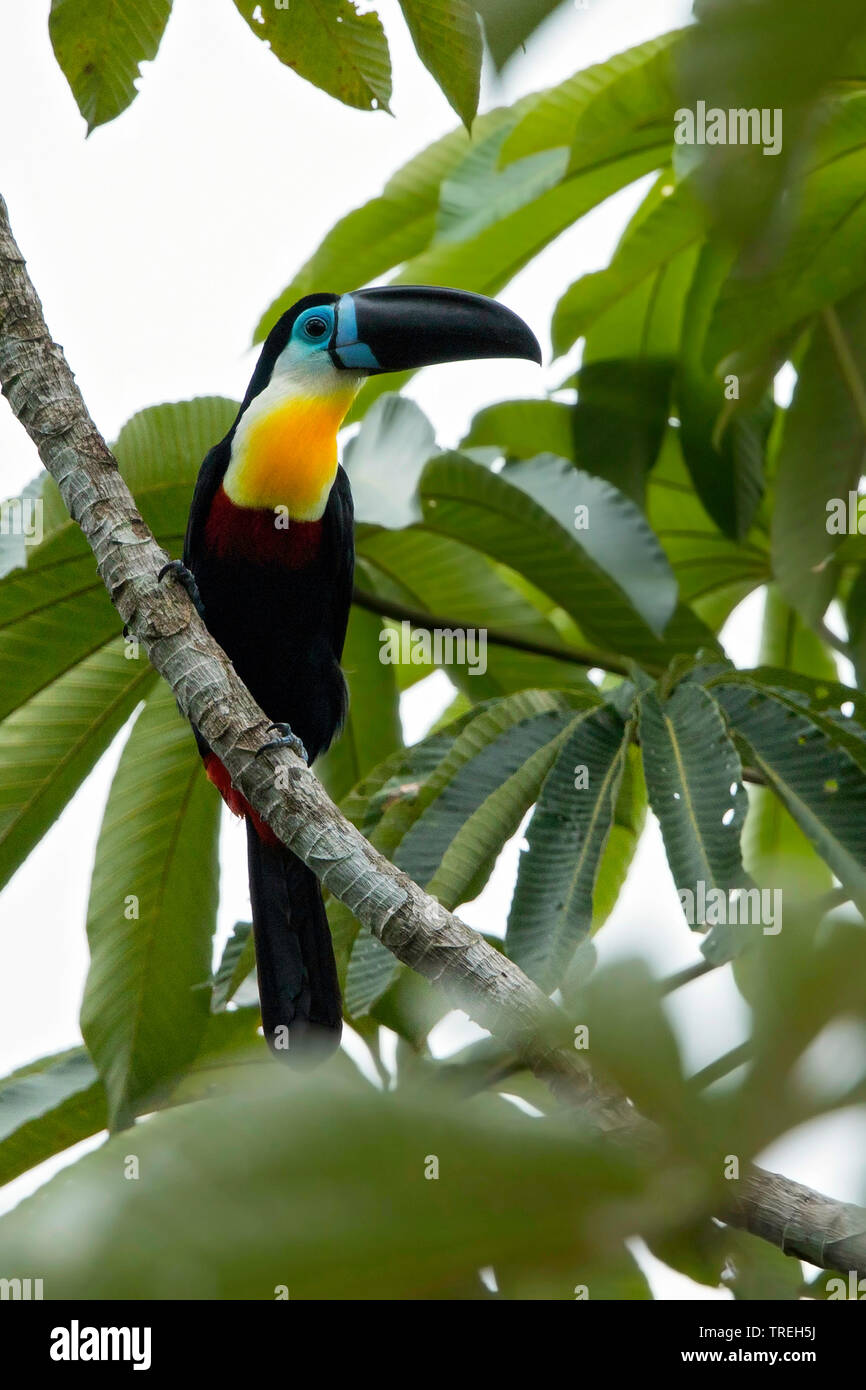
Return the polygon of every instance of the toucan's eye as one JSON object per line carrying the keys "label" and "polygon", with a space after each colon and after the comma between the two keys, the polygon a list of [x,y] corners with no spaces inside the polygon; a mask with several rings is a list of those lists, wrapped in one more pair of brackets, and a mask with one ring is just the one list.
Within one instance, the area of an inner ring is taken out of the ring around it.
{"label": "toucan's eye", "polygon": [[304,332],[307,337],[314,339],[319,339],[329,332],[329,326],[327,322],[324,318],[317,316],[312,316],[304,323]]}

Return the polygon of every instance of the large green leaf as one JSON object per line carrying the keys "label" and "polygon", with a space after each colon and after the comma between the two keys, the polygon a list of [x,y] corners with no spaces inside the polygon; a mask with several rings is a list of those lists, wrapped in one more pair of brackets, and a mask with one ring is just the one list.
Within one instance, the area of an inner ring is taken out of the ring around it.
{"label": "large green leaf", "polygon": [[137,0],[136,5],[123,5],[114,0],[52,0],[49,21],[49,32],[55,55],[67,80],[90,133],[94,128],[113,119],[129,106],[136,96],[141,63],[155,59],[171,9],[171,0]]}
{"label": "large green leaf", "polygon": [[648,143],[671,147],[674,100],[672,56],[680,39],[680,32],[670,33],[615,55],[605,62],[586,68],[538,97],[515,126],[502,153],[504,164],[544,150],[570,146],[574,165],[596,159],[600,161],[629,147],[636,149]]}
{"label": "large green leaf", "polygon": [[478,18],[474,7],[465,0],[400,0],[400,6],[419,56],[438,83],[449,102],[466,126],[470,128],[477,111],[483,46]]}
{"label": "large green leaf", "polygon": [[[539,1124],[504,1104],[438,1102],[401,1092],[385,1095],[360,1082],[340,1081],[332,1065],[305,1083],[267,1067],[256,1080],[248,1076],[240,1094],[155,1115],[134,1132],[141,1179],[130,1183],[119,1177],[131,1137],[118,1135],[0,1221],[4,1260],[9,1270],[37,1268],[55,1298],[183,1298],[193,1288],[202,1299],[226,1299],[321,1298],[438,1298],[478,1285],[478,1268],[503,1261],[590,1260],[636,1230],[657,1228],[675,1220],[673,1200],[643,1199],[647,1163],[619,1147],[609,1148],[554,1120]],[[432,1152],[439,1160],[439,1180],[425,1181]],[[75,1220],[76,1240],[57,1241]]]}
{"label": "large green leaf", "polygon": [[342,732],[328,751],[317,761],[316,770],[332,798],[339,800],[370,770],[385,759],[402,741],[395,667],[381,659],[383,621],[375,615],[355,607],[351,611],[342,662],[349,689],[349,712]]}
{"label": "large green leaf", "polygon": [[[552,693],[527,692],[494,704],[466,725],[410,806],[402,808],[382,823],[376,841],[388,845],[395,864],[451,908],[478,894],[489,876],[497,856],[533,802],[574,712],[572,700]],[[398,961],[366,930],[355,939],[347,975],[347,1005],[353,1014],[366,1012],[393,982],[400,968]]]}
{"label": "large green leaf", "polygon": [[646,283],[656,283],[661,275],[681,253],[697,246],[703,238],[705,230],[705,214],[687,186],[662,178],[652,191],[645,206],[605,269],[581,277],[559,300],[553,318],[552,331],[555,352],[563,353],[612,307]]}
{"label": "large green leaf", "polygon": [[[458,128],[423,150],[393,174],[380,195],[340,219],[276,300],[269,306],[257,327],[255,338],[261,340],[284,311],[304,294],[326,288],[343,291],[358,288],[419,253],[433,237],[441,183],[458,166],[472,146],[465,128]],[[474,124],[474,140],[478,141],[503,124],[514,120],[510,108],[499,108],[480,116]]]}
{"label": "large green leaf", "polygon": [[[829,721],[761,682],[762,690],[733,673],[712,680],[712,691],[747,750],[750,762],[761,772],[819,854],[860,903],[866,901],[866,771],[846,748],[829,741]],[[840,745],[844,736],[841,727],[838,735]]]}
{"label": "large green leaf", "polygon": [[[743,835],[743,853],[747,871],[761,883],[778,881],[780,875],[799,882],[813,895],[828,891],[832,883],[832,875],[828,867],[818,855],[779,797],[767,787],[755,786],[749,790],[749,811]],[[781,598],[774,584],[767,588],[762,630],[761,663],[802,672],[820,680],[835,681],[835,663],[818,638]]]}
{"label": "large green leaf", "polygon": [[746,6],[738,0],[698,0],[694,15],[699,22],[687,30],[678,53],[681,103],[691,108],[702,100],[708,109],[781,111],[781,148],[767,158],[760,143],[701,146],[698,174],[707,200],[726,234],[744,243],[762,235],[766,244],[777,244],[784,233],[785,207],[774,206],[799,172],[805,143],[815,124],[814,101],[831,78],[852,76],[845,59],[847,45],[864,25],[860,0],[837,0],[818,21],[812,0],[753,0]]}
{"label": "large green leaf", "polygon": [[863,465],[866,430],[866,293],[861,292],[827,313],[816,327],[801,367],[794,396],[786,416],[780,444],[772,528],[773,568],[784,597],[812,623],[823,614],[833,590],[834,568],[828,564],[844,537],[829,528],[836,523],[827,508],[836,499],[840,500],[847,531],[849,491],[856,492]]}
{"label": "large green leaf", "polygon": [[604,478],[639,506],[644,507],[647,478],[656,461],[668,424],[670,391],[674,362],[665,358],[644,356],[621,359],[595,360],[585,364],[578,375],[579,397],[574,410],[574,455],[579,467],[596,477]]}
{"label": "large green leaf", "polygon": [[43,1058],[15,1071],[0,1082],[0,1186],[35,1167],[46,1159],[99,1132],[107,1123],[104,1092],[92,1063],[83,1048],[70,1051]]}
{"label": "large green leaf", "polygon": [[[13,570],[0,582],[0,661],[4,674],[0,696],[0,719],[5,717],[81,661],[97,652],[119,630],[120,623],[95,569],[92,555],[78,527],[70,520],[52,481],[47,479],[44,514],[45,535],[41,544],[28,550],[26,568]],[[141,513],[163,546],[178,554],[182,545],[194,481],[204,452],[226,432],[238,407],[222,397],[201,399],[151,408],[135,415],[122,430],[114,449]]]}
{"label": "large green leaf", "polygon": [[822,308],[854,292],[866,279],[860,252],[866,230],[866,204],[861,193],[866,183],[866,93],[856,92],[833,104],[832,117],[822,127],[815,156],[793,201],[793,225],[776,253],[759,258],[757,271],[751,261],[736,266],[720,292],[709,328],[706,355],[707,365],[714,365],[729,354],[773,340]]}
{"label": "large green leaf", "polygon": [[[630,263],[638,267],[638,274],[626,276],[619,284],[614,276],[608,306],[594,316],[584,340],[581,362],[583,370],[596,361],[626,359],[673,359],[679,351],[684,308],[700,250],[700,240],[686,240],[669,254],[666,245],[660,246],[656,265],[650,263],[640,270],[640,244],[646,240],[643,223],[660,215],[659,208],[676,190],[676,181],[671,168],[664,168],[629,222],[612,258],[618,265],[622,256],[626,272]],[[634,240],[636,255],[628,249]]]}
{"label": "large green leaf", "polygon": [[[120,621],[95,570],[93,558],[76,528],[76,535],[58,534],[31,553],[28,567],[10,572],[0,583],[0,662],[4,675],[0,691],[0,714],[2,718],[41,692],[71,668],[98,651],[119,631]],[[74,557],[63,553],[74,547]]]}
{"label": "large green leaf", "polygon": [[218,1013],[225,1009],[246,979],[255,971],[256,965],[254,937],[251,922],[237,922],[225,946],[219,965],[214,973],[211,1002],[212,1012]]}
{"label": "large green leaf", "polygon": [[707,244],[703,248],[685,305],[676,393],[683,455],[698,494],[708,512],[726,536],[740,541],[749,533],[764,489],[764,455],[773,413],[771,398],[749,411],[737,405],[740,393],[739,376],[730,376],[726,382],[707,370],[702,357],[708,322],[720,287],[730,267],[730,256]]}
{"label": "large green leaf", "polygon": [[[585,167],[538,194],[539,169],[535,159],[525,161],[525,198],[518,207],[463,241],[438,241],[409,261],[395,278],[397,282],[450,285],[493,296],[550,243],[578,219],[621,188],[660,166],[667,159],[669,131],[665,139]],[[501,177],[508,181],[509,195],[513,193],[509,171],[503,169]]]}
{"label": "large green leaf", "polygon": [[486,37],[495,63],[500,69],[504,64],[546,18],[563,4],[566,0],[520,0],[519,4],[511,0],[478,0],[477,7],[484,21]]}
{"label": "large green leaf", "polygon": [[[438,784],[432,779],[465,727],[479,716],[479,710],[469,709],[440,729],[435,729],[423,740],[409,748],[398,748],[376,768],[369,772],[343,800],[341,806],[347,816],[377,848],[387,855],[391,855],[405,833],[426,805],[430,785],[435,789]],[[339,971],[344,978],[352,947],[360,928],[358,921],[344,903],[330,899],[328,913]],[[394,976],[391,968],[388,979]]]}
{"label": "large green leaf", "polygon": [[392,88],[390,55],[387,40],[376,12],[359,12],[353,0],[294,0],[285,8],[258,4],[251,0],[235,0],[236,6],[256,36],[266,43],[277,58],[304,78],[349,106],[362,109],[389,109]]}
{"label": "large green leaf", "polygon": [[454,453],[431,460],[422,477],[420,489],[426,526],[464,541],[518,571],[564,607],[595,641],[620,650],[632,650],[663,631],[672,616],[676,600],[676,583],[662,552],[638,508],[609,484],[574,469],[568,461],[549,454],[513,465],[498,475]]}
{"label": "large green leaf", "polygon": [[141,698],[145,697],[158,679],[141,651],[136,659],[125,659],[126,648],[118,641],[102,647],[13,711],[0,725],[0,885],[5,883],[60,813]]}
{"label": "large green leaf", "polygon": [[436,242],[462,242],[470,239],[535,199],[559,183],[566,171],[567,151],[545,151],[502,169],[499,165],[499,154],[514,120],[500,126],[473,146],[455,170],[442,183],[436,227]]}
{"label": "large green leaf", "polygon": [[520,856],[518,876],[508,922],[506,949],[519,966],[548,990],[559,982],[581,940],[589,933],[593,917],[593,898],[597,871],[611,828],[625,762],[628,737],[624,721],[607,707],[579,715],[558,748],[556,760],[545,780],[527,833],[528,848]]}
{"label": "large green leaf", "polygon": [[467,434],[461,442],[461,450],[490,446],[498,446],[506,457],[528,459],[542,453],[550,453],[574,459],[573,407],[557,401],[538,399],[517,399],[501,402],[484,408],[475,415]]}
{"label": "large green leaf", "polygon": [[[701,882],[707,895],[716,888],[725,893],[746,883],[740,852],[740,837],[748,806],[738,754],[727,732],[724,720],[712,695],[698,685],[683,680],[667,700],[650,690],[643,695],[640,706],[640,739],[650,804],[660,824],[673,877],[678,891],[687,890],[695,896]],[[690,925],[700,928],[703,924],[695,919]]]}
{"label": "large green leaf", "polygon": [[[762,535],[754,529],[748,540],[737,544],[720,534],[697,497],[679,448],[679,430],[671,427],[664,438],[660,455],[647,477],[647,516],[671,563],[682,595],[715,630],[743,597],[769,576],[769,559]],[[494,405],[477,414],[462,447],[497,445],[507,457],[528,458],[543,450],[577,460],[578,444],[575,427],[575,406],[553,401],[516,400]],[[638,441],[643,440],[643,458],[648,457],[649,420],[642,423],[622,422],[622,437],[635,443],[635,457],[639,457]],[[593,435],[600,449],[603,433],[600,428]]]}
{"label": "large green leaf", "polygon": [[647,516],[668,557],[678,581],[681,597],[716,632],[734,607],[753,590],[767,580],[770,568],[766,537],[756,523],[748,537],[738,542],[721,533],[698,497],[682,456],[679,428],[671,428],[666,435],[659,458],[648,478],[647,489]]}
{"label": "large green leaf", "polygon": [[421,409],[411,400],[389,393],[379,398],[367,412],[357,435],[346,444],[343,461],[351,482],[356,525],[360,528],[365,525],[397,529],[422,518],[417,498],[418,479],[427,461],[437,451],[433,427]]}
{"label": "large green leaf", "polygon": [[[498,631],[520,640],[544,644],[553,648],[567,648],[569,634],[560,631],[551,612],[552,604],[534,593],[513,574],[469,546],[417,526],[398,531],[384,531],[359,536],[359,584],[381,595],[386,612],[389,599],[429,612],[440,630],[453,631],[459,623],[487,634],[484,671],[481,661],[448,667],[448,676],[474,701],[528,687],[558,688],[586,684],[583,669],[574,663],[525,653],[496,642]],[[422,651],[415,651],[412,668],[401,667],[401,680],[431,669],[421,664]]]}
{"label": "large green leaf", "polygon": [[128,1122],[134,1103],[171,1083],[197,1051],[207,1020],[212,938],[218,897],[217,840],[220,801],[205,776],[189,727],[179,716],[170,689],[161,685],[150,697],[125,746],[105,810],[92,878],[87,926],[92,958],[82,1007],[81,1032],[105,1085],[112,1127]]}

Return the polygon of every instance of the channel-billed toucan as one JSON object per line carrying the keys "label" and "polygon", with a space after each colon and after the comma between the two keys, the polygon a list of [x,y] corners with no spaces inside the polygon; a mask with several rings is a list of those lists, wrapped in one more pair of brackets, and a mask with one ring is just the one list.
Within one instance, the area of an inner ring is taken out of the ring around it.
{"label": "channel-billed toucan", "polygon": [[[353,511],[349,480],[337,460],[337,432],[361,384],[371,374],[485,357],[542,359],[536,338],[513,312],[482,296],[445,288],[396,286],[345,293],[308,295],[283,314],[267,338],[236,419],[228,433],[206,456],[197,479],[186,535],[183,564],[168,565],[191,592],[210,631],[281,736],[312,761],[328,747],[343,722],[348,698],[340,664],[353,590]],[[312,872],[281,844],[233,786],[221,762],[196,733],[207,772],[232,810],[246,816],[250,887],[263,1027],[270,1046],[282,1058],[336,1047],[341,1033],[341,1001],[333,951],[319,884]]]}

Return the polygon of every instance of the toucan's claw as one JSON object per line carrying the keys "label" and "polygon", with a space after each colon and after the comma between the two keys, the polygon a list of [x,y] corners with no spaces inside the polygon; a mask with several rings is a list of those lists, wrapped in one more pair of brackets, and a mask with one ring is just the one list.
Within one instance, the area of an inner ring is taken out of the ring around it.
{"label": "toucan's claw", "polygon": [[167,563],[160,571],[158,575],[158,582],[161,582],[165,574],[171,573],[175,579],[186,591],[200,618],[204,621],[204,607],[194,575],[181,560],[176,559]]}
{"label": "toucan's claw", "polygon": [[306,749],[303,743],[293,731],[288,723],[280,722],[269,725],[269,730],[277,730],[281,736],[264,744],[257,751],[255,755],[257,758],[263,753],[268,750],[281,747],[287,747],[308,765],[310,760]]}

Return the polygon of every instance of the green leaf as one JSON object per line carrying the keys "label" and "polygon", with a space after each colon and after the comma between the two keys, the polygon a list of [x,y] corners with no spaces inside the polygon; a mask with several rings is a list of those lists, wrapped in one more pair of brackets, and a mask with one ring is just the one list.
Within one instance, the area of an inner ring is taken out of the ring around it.
{"label": "green leaf", "polygon": [[866,773],[846,748],[834,746],[826,736],[826,721],[770,688],[763,693],[746,682],[738,683],[736,672],[712,681],[712,693],[724,710],[735,733],[743,740],[751,764],[760,770],[816,850],[859,902],[866,901]]}
{"label": "green leaf", "polygon": [[[0,692],[0,717],[4,718],[44,690],[71,668],[100,650],[119,631],[120,621],[96,572],[94,561],[79,532],[75,537],[59,534],[31,553],[27,567],[10,572],[0,583],[0,663],[4,672]],[[70,542],[76,553],[69,556]]]}
{"label": "green leaf", "polygon": [[76,1049],[43,1058],[14,1072],[0,1081],[0,1186],[57,1154],[99,1132],[106,1124],[104,1093],[92,1063],[83,1049]]}
{"label": "green leaf", "polygon": [[[1,719],[100,648],[119,632],[120,622],[94,566],[93,556],[76,524],[70,520],[52,482],[46,494],[44,540],[28,551],[26,568],[13,570],[0,582],[0,664],[5,672],[0,692]],[[204,398],[140,411],[124,426],[114,449],[142,515],[162,545],[179,554],[195,479],[203,454],[227,431],[236,412],[236,403],[220,398]]]}
{"label": "green leaf", "polygon": [[126,660],[121,642],[113,642],[96,651],[11,713],[0,725],[0,885],[4,885],[64,808],[142,697],[146,696],[158,679],[142,653],[137,660]]}
{"label": "green leaf", "polygon": [[578,467],[611,483],[640,507],[644,506],[647,478],[656,461],[667,428],[673,363],[666,358],[643,357],[592,361],[581,368],[578,379],[579,398],[573,414],[574,454]]}
{"label": "green leaf", "polygon": [[[669,151],[669,131],[664,139],[580,170],[538,194],[539,166],[527,160],[524,198],[521,204],[464,241],[438,240],[407,263],[395,278],[396,283],[421,283],[448,285],[495,296],[521,269],[572,224],[611,195],[664,163]],[[510,198],[514,191],[509,181],[508,192]]]}
{"label": "green leaf", "polygon": [[421,510],[417,498],[417,485],[425,464],[437,451],[433,426],[420,408],[411,400],[389,393],[379,398],[366,414],[360,431],[345,447],[343,463],[351,481],[356,524],[399,529],[421,519]]}
{"label": "green leaf", "polygon": [[680,436],[684,459],[701,501],[722,531],[734,540],[743,540],[750,530],[764,490],[764,456],[773,413],[772,397],[768,397],[757,409],[745,410],[730,399],[729,388],[703,365],[703,353],[708,323],[718,291],[730,266],[730,257],[717,251],[714,246],[704,246],[685,305],[676,396],[681,425]]}
{"label": "green leaf", "polygon": [[56,58],[67,80],[90,133],[98,126],[112,120],[129,106],[137,94],[136,84],[142,62],[154,60],[171,10],[171,0],[141,0],[133,6],[121,5],[114,0],[52,0],[49,21],[49,33]]}
{"label": "green leaf", "polygon": [[[716,630],[736,604],[769,576],[769,557],[757,530],[746,542],[735,544],[720,534],[697,497],[681,456],[678,429],[670,428],[663,439],[659,457],[646,478],[648,518],[671,563],[683,596]],[[528,458],[542,450],[577,459],[575,407],[556,401],[503,401],[477,414],[462,447],[497,445],[507,457]],[[622,439],[634,441],[634,460],[651,456],[650,419],[645,418],[634,424],[623,418],[617,427],[605,411],[610,429],[622,429]],[[643,377],[640,364],[630,359],[636,382],[650,382],[654,371],[648,362]],[[591,452],[599,468],[603,434],[588,431],[583,439],[599,440]],[[602,381],[613,368],[609,363],[602,369]],[[697,635],[692,650],[703,644]],[[616,459],[605,467],[616,466]]]}
{"label": "green leaf", "polygon": [[353,606],[350,614],[342,665],[349,689],[349,711],[341,734],[328,751],[316,761],[316,771],[332,798],[339,801],[363,777],[403,742],[399,714],[399,697],[394,666],[381,659],[383,622],[378,616]]}
{"label": "green leaf", "polygon": [[[584,1137],[578,1130],[552,1120],[540,1125],[502,1103],[490,1107],[398,1093],[384,1095],[366,1084],[338,1079],[333,1063],[305,1082],[266,1067],[255,1081],[247,1075],[240,1094],[156,1114],[134,1132],[142,1179],[127,1183],[118,1178],[131,1136],[117,1136],[0,1220],[4,1260],[10,1270],[31,1268],[34,1249],[40,1252],[39,1272],[55,1298],[182,1298],[193,1288],[202,1299],[273,1299],[284,1288],[293,1300],[328,1298],[447,1298],[458,1280],[477,1282],[478,1267],[505,1261],[591,1258],[652,1221],[658,1226],[673,1219],[673,1200],[643,1200],[646,1161]],[[433,1148],[439,1160],[441,1180],[425,1182],[425,1157]],[[76,1240],[57,1241],[77,1215]]]}
{"label": "green leaf", "polygon": [[586,68],[536,98],[511,133],[502,154],[503,164],[560,146],[571,146],[574,164],[604,159],[650,142],[669,149],[672,141],[674,98],[672,56],[682,36],[678,30],[612,56],[608,61]]}
{"label": "green leaf", "polygon": [[846,68],[845,49],[863,24],[860,0],[837,0],[818,23],[812,0],[754,0],[744,7],[738,0],[705,0],[695,6],[696,23],[687,30],[679,53],[680,101],[691,109],[701,99],[708,108],[781,110],[783,122],[781,150],[766,158],[761,144],[708,145],[701,148],[698,170],[705,197],[726,235],[745,243],[756,236],[772,247],[785,233],[785,208],[773,205],[790,188],[815,124],[815,102],[831,78],[854,76]]}
{"label": "green leaf", "polygon": [[593,1067],[616,1083],[646,1116],[670,1123],[672,1141],[698,1149],[710,1137],[701,1132],[701,1110],[698,1100],[686,1093],[677,1039],[663,1009],[660,995],[645,960],[623,959],[593,973],[581,994],[580,1006],[572,1015],[587,1026]]}
{"label": "green leaf", "polygon": [[722,1244],[727,1267],[722,1276],[723,1285],[732,1291],[736,1300],[761,1301],[775,1301],[798,1300],[803,1292],[803,1270],[799,1260],[782,1252],[749,1232],[726,1226],[722,1236]]}
{"label": "green leaf", "polygon": [[593,912],[591,929],[593,933],[601,927],[615,907],[633,860],[646,821],[647,793],[639,749],[630,745],[626,750],[619,790],[616,798],[611,826],[596,873],[593,897]]}
{"label": "green leaf", "polygon": [[827,313],[816,327],[799,374],[795,394],[786,415],[779,451],[772,529],[773,569],[784,597],[812,624],[821,617],[832,595],[834,575],[831,561],[844,536],[829,528],[837,524],[829,508],[832,501],[840,499],[847,532],[849,491],[856,491],[863,466],[864,442],[866,438],[866,384],[861,366],[866,360],[866,293],[861,292]]}
{"label": "green leaf", "polygon": [[[361,287],[419,253],[428,244],[434,233],[441,183],[464,158],[471,145],[466,130],[462,126],[427,147],[396,172],[386,184],[382,194],[346,215],[336,223],[287,287],[269,307],[256,328],[256,341],[262,340],[281,314],[303,295],[330,285],[342,290]],[[478,141],[513,117],[510,108],[500,108],[480,116],[474,124],[474,140]],[[393,389],[393,377],[389,375],[382,384],[387,389]]]}
{"label": "green leaf", "polygon": [[[650,691],[643,694],[640,708],[640,739],[650,804],[661,826],[665,847],[677,891],[696,894],[702,882],[708,895],[714,888],[726,893],[746,883],[740,852],[740,837],[748,806],[740,761],[713,696],[693,682],[682,681],[667,700]],[[700,929],[704,924],[695,919],[689,924]]]}
{"label": "green leaf", "polygon": [[251,922],[238,922],[233,929],[232,934],[226,943],[220,963],[213,977],[211,1011],[217,1013],[225,1009],[243,983],[256,969],[255,947]]}
{"label": "green leaf", "polygon": [[277,9],[272,5],[260,5],[250,0],[235,0],[236,6],[256,36],[266,43],[277,58],[308,81],[349,106],[366,110],[381,109],[388,111],[392,88],[390,55],[387,40],[378,15],[374,12],[359,13],[353,0],[291,0],[290,7]]}
{"label": "green leaf", "polygon": [[552,331],[555,353],[562,354],[613,306],[648,281],[654,281],[683,252],[697,246],[703,238],[705,230],[705,214],[687,186],[662,177],[649,196],[648,202],[623,238],[608,267],[584,276],[573,284],[560,299],[554,312]]}
{"label": "green leaf", "polygon": [[642,632],[660,634],[669,622],[676,603],[676,583],[661,550],[638,508],[610,485],[574,469],[567,461],[549,454],[510,466],[504,474],[494,474],[456,454],[445,454],[431,461],[423,474],[420,488],[426,526],[470,544],[521,573],[565,608],[595,641],[623,650],[636,647]]}
{"label": "green leaf", "polygon": [[499,166],[500,151],[514,120],[500,126],[472,147],[458,166],[442,183],[436,227],[436,243],[467,241],[557,185],[566,172],[567,155],[565,150],[546,151],[511,165],[505,169]]}
{"label": "green leaf", "polygon": [[596,876],[612,824],[626,757],[627,733],[625,724],[614,711],[607,707],[579,715],[571,726],[542,787],[527,833],[528,848],[520,856],[517,881],[508,921],[506,948],[510,957],[547,990],[559,982],[578,946],[590,931],[593,915],[593,898]]}
{"label": "green leaf", "polygon": [[539,399],[517,399],[501,402],[484,408],[474,416],[468,433],[461,442],[461,451],[484,446],[498,446],[508,458],[529,458],[541,453],[550,453],[574,459],[573,407],[556,401]]}
{"label": "green leaf", "polygon": [[105,1085],[112,1128],[127,1122],[134,1103],[171,1084],[196,1053],[207,1021],[211,950],[218,894],[217,843],[220,801],[206,778],[189,726],[179,717],[170,688],[161,685],[150,697],[127,742],[111,788],[99,838],[91,886],[87,926],[92,958],[81,1013],[82,1034]]}
{"label": "green leaf", "polygon": [[[376,843],[391,843],[390,853],[394,863],[451,909],[478,894],[489,876],[498,854],[534,801],[564,731],[573,717],[573,704],[563,696],[526,692],[495,704],[466,725],[414,801],[382,824]],[[363,1014],[378,1000],[400,972],[399,962],[366,930],[355,939],[347,974],[347,1006],[352,1014]]]}
{"label": "green leaf", "polygon": [[714,631],[718,630],[736,605],[753,590],[769,578],[769,556],[765,537],[756,525],[748,538],[737,542],[722,534],[705,509],[683,460],[679,429],[671,428],[665,436],[659,458],[647,480],[647,516],[667,555],[678,581],[681,596]]}
{"label": "green leaf", "polygon": [[[816,150],[801,186],[795,190],[793,224],[773,254],[760,257],[757,271],[750,258],[736,266],[721,290],[709,327],[705,359],[710,366],[746,347],[753,349],[794,328],[812,314],[854,292],[866,279],[859,252],[866,234],[866,208],[860,192],[866,183],[866,93],[856,92],[833,104],[831,117],[822,127]],[[772,161],[761,159],[763,168]]]}
{"label": "green leaf", "polygon": [[476,9],[465,0],[400,0],[400,5],[418,55],[436,80],[452,107],[469,130],[477,113],[483,45]]}
{"label": "green leaf", "polygon": [[[759,883],[777,882],[782,878],[799,882],[807,894],[814,896],[829,890],[832,884],[832,875],[778,796],[766,787],[754,786],[749,790],[749,811],[743,835],[743,852],[747,870]],[[762,630],[761,662],[766,665],[802,672],[835,683],[835,663],[818,638],[781,598],[775,585],[767,587]]]}
{"label": "green leaf", "polygon": [[563,4],[565,0],[522,0],[518,5],[512,0],[477,0],[477,8],[484,21],[485,35],[497,68],[502,68],[506,62],[544,20]]}
{"label": "green leaf", "polygon": [[850,588],[845,603],[845,619],[848,632],[848,641],[858,681],[862,687],[866,682],[866,568],[860,570]]}
{"label": "green leaf", "polygon": [[[476,631],[488,631],[485,671],[477,649],[474,665],[466,664],[448,666],[448,676],[475,702],[526,687],[561,688],[586,684],[582,668],[572,663],[516,651],[493,641],[498,629],[516,638],[566,648],[569,642],[554,623],[550,612],[552,605],[492,560],[458,541],[415,527],[359,535],[359,586],[382,595],[386,610],[388,598],[431,613],[431,620],[446,633],[462,623]],[[412,647],[413,665],[399,668],[402,680],[431,669],[421,663],[422,651]]]}
{"label": "green leaf", "polygon": [[[629,277],[612,296],[609,305],[595,317],[585,336],[581,361],[582,369],[599,360],[634,358],[640,359],[673,359],[679,352],[684,307],[700,251],[700,241],[688,241],[669,256],[663,246],[656,265],[650,265],[629,284]],[[655,183],[630,219],[614,254],[614,261],[623,256],[634,264],[635,260],[628,248],[633,239],[643,240],[642,224],[659,210],[677,184],[672,169],[662,168]]]}

